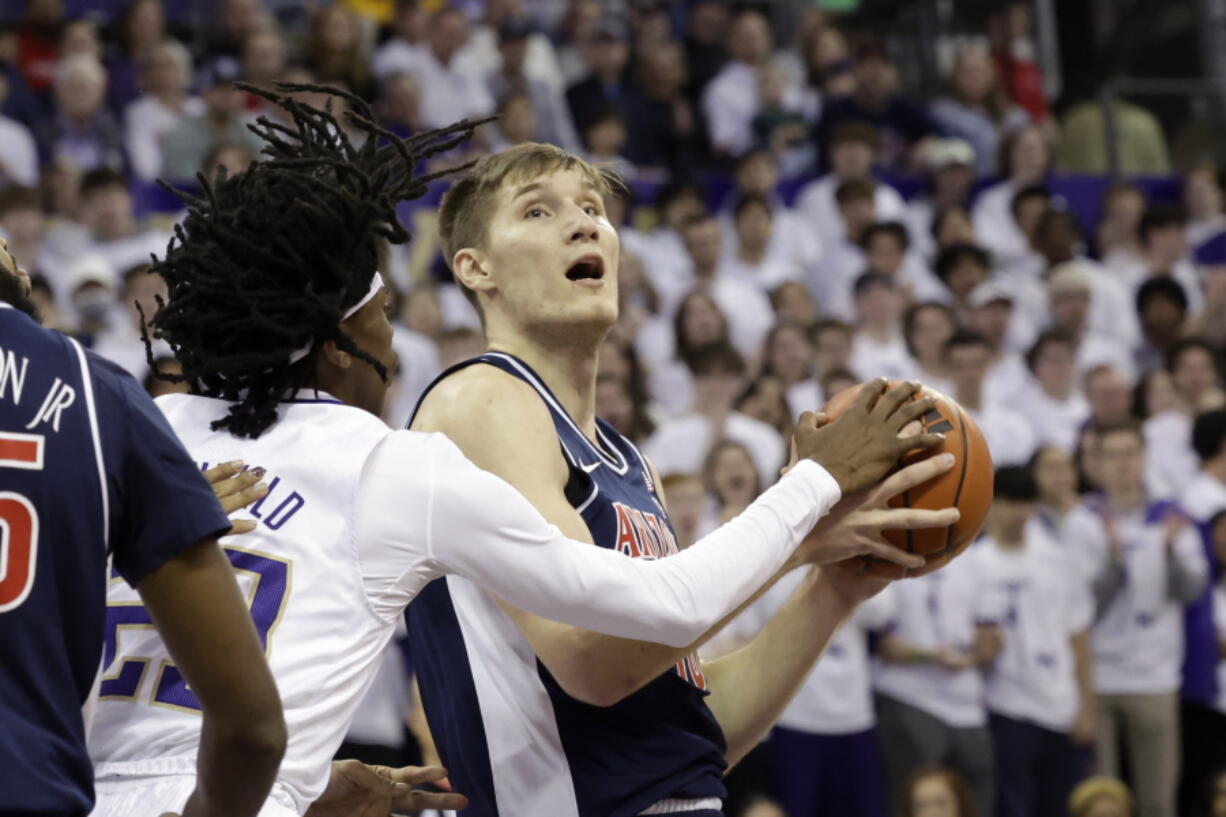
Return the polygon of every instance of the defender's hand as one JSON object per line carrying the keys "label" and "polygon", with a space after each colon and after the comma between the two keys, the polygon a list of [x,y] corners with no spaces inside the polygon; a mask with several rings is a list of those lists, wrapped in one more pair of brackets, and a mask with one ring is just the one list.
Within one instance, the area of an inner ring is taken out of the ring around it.
{"label": "defender's hand", "polygon": [[448,792],[436,793],[412,789],[414,785],[429,783],[441,788],[449,788],[446,769],[439,767],[405,767],[397,769],[381,766],[369,766],[356,760],[333,761],[327,787],[322,795],[308,809],[305,817],[387,817],[394,812],[430,809],[443,810],[457,810],[468,806],[468,799],[460,794]]}
{"label": "defender's hand", "polygon": [[[265,473],[265,469],[261,468],[243,470],[243,464],[240,460],[220,464],[204,472],[205,477],[213,488],[225,513],[229,515],[255,502],[267,494],[268,486],[260,481]],[[240,534],[247,533],[255,529],[258,524],[253,520],[240,520],[233,520],[230,534]]]}
{"label": "defender's hand", "polygon": [[853,404],[837,419],[819,427],[814,413],[802,415],[795,434],[797,455],[817,461],[832,475],[846,495],[870,488],[895,467],[903,454],[918,449],[929,449],[939,446],[944,438],[938,434],[920,434],[899,438],[902,429],[934,408],[935,400],[931,397],[918,400],[909,400],[921,388],[919,383],[910,381],[885,392],[886,379],[878,378],[863,387]]}
{"label": "defender's hand", "polygon": [[[932,479],[953,467],[955,460],[952,454],[942,454],[907,466],[870,491],[845,496],[806,538],[798,553],[804,561],[820,564],[839,562],[863,555],[871,555],[898,565],[903,569],[921,567],[926,562],[922,556],[909,553],[887,542],[881,532],[888,529],[909,530],[946,527],[955,523],[960,515],[956,508],[934,510],[888,507],[889,499]],[[841,565],[840,570],[851,570]],[[900,569],[899,577],[906,574]]]}

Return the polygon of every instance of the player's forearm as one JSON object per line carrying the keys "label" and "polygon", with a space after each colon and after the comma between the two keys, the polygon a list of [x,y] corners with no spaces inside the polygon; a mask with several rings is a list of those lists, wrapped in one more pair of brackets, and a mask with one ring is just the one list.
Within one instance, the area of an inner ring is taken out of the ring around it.
{"label": "player's forearm", "polygon": [[1071,643],[1073,652],[1075,673],[1080,699],[1080,703],[1082,707],[1092,704],[1094,700],[1093,671],[1093,663],[1088,630],[1072,636]]}
{"label": "player's forearm", "polygon": [[286,736],[284,723],[278,712],[278,717],[242,724],[220,724],[206,716],[203,722],[197,768],[197,789],[183,812],[183,817],[254,817],[261,809],[275,780],[285,748]]}
{"label": "player's forearm", "polygon": [[814,568],[793,596],[750,643],[739,651],[703,666],[711,693],[706,701],[720,724],[727,742],[727,759],[730,766],[738,762],[765,735],[792,699],[837,630],[853,611],[854,605],[835,593],[822,578],[820,569]]}
{"label": "player's forearm", "polygon": [[[682,552],[661,560],[628,559],[618,553],[570,540],[554,527],[538,537],[533,531],[545,529],[544,525],[507,526],[481,550],[441,543],[439,559],[447,568],[476,582],[512,605],[539,616],[620,638],[642,640],[690,650],[793,563],[798,545],[841,496],[837,484],[819,465],[808,461],[797,466],[735,518]],[[661,659],[666,667],[678,659],[671,653]],[[525,500],[522,511],[537,516]]]}

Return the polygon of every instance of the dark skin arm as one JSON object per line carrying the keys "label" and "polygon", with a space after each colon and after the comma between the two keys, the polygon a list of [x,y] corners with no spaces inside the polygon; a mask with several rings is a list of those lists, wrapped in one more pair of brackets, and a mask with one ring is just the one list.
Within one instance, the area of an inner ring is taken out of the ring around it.
{"label": "dark skin arm", "polygon": [[255,817],[269,794],[285,750],[287,736],[279,694],[266,661],[245,602],[229,562],[213,539],[194,545],[143,579],[136,587],[171,656],[204,707],[197,770],[197,787],[181,814],[185,817]]}

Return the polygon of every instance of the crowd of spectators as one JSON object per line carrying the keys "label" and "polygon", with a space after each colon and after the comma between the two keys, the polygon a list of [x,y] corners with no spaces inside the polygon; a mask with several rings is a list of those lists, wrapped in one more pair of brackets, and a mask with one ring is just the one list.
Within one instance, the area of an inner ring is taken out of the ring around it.
{"label": "crowd of spectators", "polygon": [[[984,540],[942,572],[891,587],[847,623],[767,743],[730,776],[730,815],[937,815],[1226,817],[1226,695],[1226,589],[1217,581],[1226,551],[1226,208],[1217,169],[1199,165],[1163,186],[1114,179],[1091,209],[1073,209],[1061,194],[1061,172],[1101,169],[1103,149],[1086,105],[1056,117],[1036,63],[1029,4],[1004,2],[982,29],[951,33],[946,87],[906,89],[884,38],[859,35],[814,6],[779,30],[766,3],[682,2],[356,0],[313,6],[225,0],[208,27],[179,27],[160,0],[133,0],[112,18],[66,18],[59,0],[29,0],[23,18],[0,35],[0,234],[33,277],[44,320],[128,369],[156,394],[176,387],[152,376],[177,366],[160,342],[148,359],[140,333],[163,287],[144,262],[166,248],[178,205],[153,185],[161,177],[190,190],[197,173],[243,172],[260,147],[246,123],[276,113],[233,82],[309,81],[344,88],[369,101],[383,126],[399,135],[497,114],[472,143],[436,161],[453,164],[524,141],[549,141],[614,170],[630,184],[607,205],[621,233],[620,318],[601,352],[597,413],[640,444],[662,475],[678,540],[686,545],[739,512],[778,474],[795,417],[867,377],[916,378],[955,397],[982,428],[999,471],[996,505]],[[386,255],[401,366],[385,416],[401,426],[424,388],[444,367],[482,350],[479,319],[445,274],[430,205],[406,209],[415,241]],[[1162,131],[1144,109],[1128,111],[1126,168],[1137,173],[1170,174]],[[713,649],[729,649],[760,626],[789,593],[786,580],[737,621]]]}

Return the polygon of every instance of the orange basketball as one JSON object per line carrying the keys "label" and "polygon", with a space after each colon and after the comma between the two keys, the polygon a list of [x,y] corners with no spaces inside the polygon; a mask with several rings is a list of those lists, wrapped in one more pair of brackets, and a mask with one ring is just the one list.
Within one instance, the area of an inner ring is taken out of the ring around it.
{"label": "orange basketball", "polygon": [[[905,575],[922,575],[937,570],[966,549],[982,529],[993,498],[994,467],[988,447],[980,430],[968,413],[954,399],[924,386],[916,397],[936,397],[936,407],[920,419],[924,432],[945,433],[945,443],[934,449],[909,453],[902,458],[901,467],[947,451],[955,456],[955,467],[935,478],[905,492],[890,500],[891,507],[912,507],[934,509],[957,507],[961,515],[958,522],[949,527],[913,531],[889,530],[883,532],[886,539],[896,546],[925,557],[927,562],[923,567],[910,571]],[[870,574],[896,579],[903,575],[904,569],[871,556],[856,557]],[[837,394],[823,410],[833,419],[841,414],[853,403],[864,383]],[[893,388],[898,382],[891,381],[888,387]]]}

